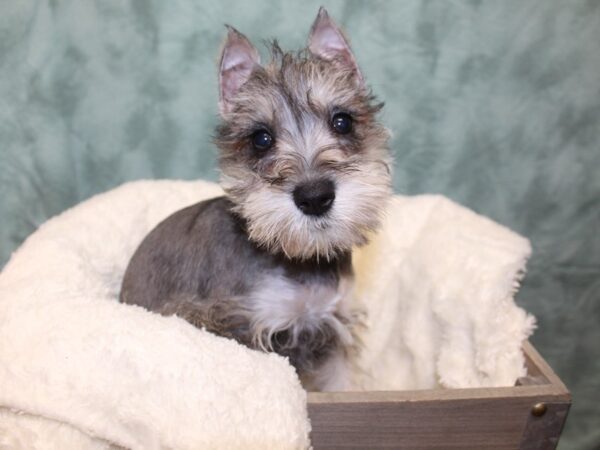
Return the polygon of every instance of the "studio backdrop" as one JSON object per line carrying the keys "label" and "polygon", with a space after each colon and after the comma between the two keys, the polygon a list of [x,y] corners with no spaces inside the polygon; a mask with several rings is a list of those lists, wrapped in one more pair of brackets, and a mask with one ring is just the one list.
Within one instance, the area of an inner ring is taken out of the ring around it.
{"label": "studio backdrop", "polygon": [[531,339],[573,392],[574,404],[560,446],[561,450],[600,448],[600,105],[600,0],[423,1],[214,1],[22,0],[0,2],[0,267],[28,234],[50,217],[87,198],[127,181],[144,178],[217,179],[216,150],[211,141],[217,118],[217,54],[229,22],[257,43],[275,36],[286,49],[301,47],[320,4],[346,29],[363,72],[377,97],[386,103],[382,119],[393,133],[395,191],[402,194],[441,193],[531,238],[535,250],[517,302],[537,317],[539,328]]}

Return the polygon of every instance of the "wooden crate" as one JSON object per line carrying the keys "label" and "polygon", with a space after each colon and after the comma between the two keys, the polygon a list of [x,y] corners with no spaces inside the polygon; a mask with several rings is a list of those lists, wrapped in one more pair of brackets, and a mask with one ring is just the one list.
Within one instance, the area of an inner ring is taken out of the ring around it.
{"label": "wooden crate", "polygon": [[524,348],[529,376],[518,381],[516,387],[437,390],[349,392],[345,393],[308,393],[308,408],[312,426],[311,438],[315,450],[328,449],[518,449],[555,449],[570,407],[571,399],[569,391],[530,343],[526,341]]}

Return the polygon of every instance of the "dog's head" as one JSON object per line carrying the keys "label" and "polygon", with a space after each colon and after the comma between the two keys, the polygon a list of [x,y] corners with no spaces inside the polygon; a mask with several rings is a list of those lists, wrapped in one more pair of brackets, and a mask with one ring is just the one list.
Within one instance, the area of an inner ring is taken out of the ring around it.
{"label": "dog's head", "polygon": [[271,62],[261,67],[258,53],[247,38],[231,27],[221,54],[219,79],[221,124],[217,128],[215,141],[219,148],[223,187],[235,205],[236,212],[246,220],[250,239],[273,252],[282,252],[290,258],[330,258],[366,242],[368,234],[379,226],[385,203],[391,192],[391,180],[387,130],[377,121],[376,114],[381,108],[366,86],[347,41],[322,7],[311,29],[307,48],[297,53],[283,53],[276,43],[271,44]]}

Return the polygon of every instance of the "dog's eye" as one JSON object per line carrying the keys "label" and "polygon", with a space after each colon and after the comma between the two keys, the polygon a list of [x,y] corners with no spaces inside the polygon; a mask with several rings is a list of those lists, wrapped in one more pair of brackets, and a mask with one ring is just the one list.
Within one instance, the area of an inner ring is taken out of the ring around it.
{"label": "dog's eye", "polygon": [[331,125],[334,131],[339,134],[349,134],[352,130],[352,118],[349,114],[345,113],[336,113],[332,119]]}
{"label": "dog's eye", "polygon": [[272,147],[273,143],[273,138],[270,133],[265,130],[260,130],[255,132],[252,136],[252,143],[255,149],[261,151],[265,151]]}

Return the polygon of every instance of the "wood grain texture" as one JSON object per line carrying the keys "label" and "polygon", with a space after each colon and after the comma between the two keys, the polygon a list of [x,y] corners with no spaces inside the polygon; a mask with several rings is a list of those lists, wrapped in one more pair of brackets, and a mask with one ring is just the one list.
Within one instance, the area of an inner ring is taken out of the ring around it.
{"label": "wood grain texture", "polygon": [[[313,430],[311,436],[314,449],[481,449],[485,448],[504,449],[550,449],[555,447],[564,424],[570,403],[570,394],[564,385],[530,344],[526,342],[524,346],[529,376],[535,377],[536,383],[512,387],[444,390],[351,392],[337,393],[309,393],[308,408]],[[540,402],[547,404],[547,412],[542,417],[534,417],[531,412],[533,405]]]}

